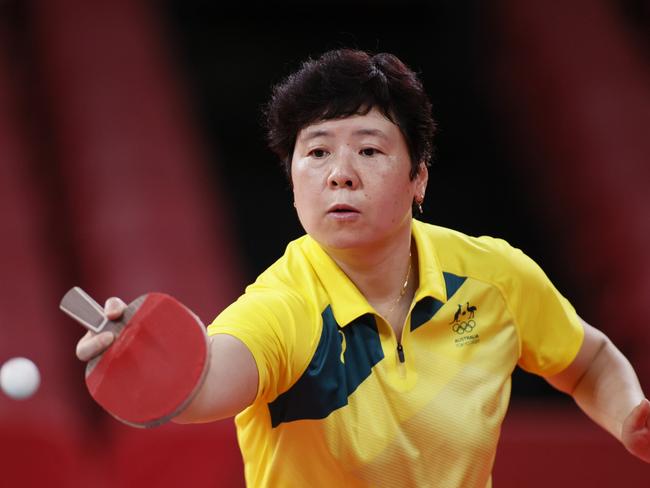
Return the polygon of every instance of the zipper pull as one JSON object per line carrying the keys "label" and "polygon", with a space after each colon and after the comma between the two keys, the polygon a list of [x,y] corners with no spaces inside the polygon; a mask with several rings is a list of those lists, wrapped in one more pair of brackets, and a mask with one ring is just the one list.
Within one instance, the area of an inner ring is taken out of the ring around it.
{"label": "zipper pull", "polygon": [[397,348],[397,352],[400,363],[404,363],[405,362],[405,358],[403,348],[401,343],[398,343]]}

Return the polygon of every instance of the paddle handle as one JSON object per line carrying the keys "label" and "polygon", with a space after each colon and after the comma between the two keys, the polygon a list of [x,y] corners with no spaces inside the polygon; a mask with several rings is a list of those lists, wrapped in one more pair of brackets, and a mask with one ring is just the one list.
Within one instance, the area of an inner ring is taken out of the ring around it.
{"label": "paddle handle", "polygon": [[96,333],[101,332],[109,321],[106,316],[102,307],[91,297],[79,287],[72,287],[64,296],[61,301],[59,306],[61,310],[86,328]]}

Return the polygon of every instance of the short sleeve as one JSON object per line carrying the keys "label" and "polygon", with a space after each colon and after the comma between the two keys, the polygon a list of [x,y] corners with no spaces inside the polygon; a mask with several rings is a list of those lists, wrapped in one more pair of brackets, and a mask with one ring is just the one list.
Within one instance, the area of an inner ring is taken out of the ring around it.
{"label": "short sleeve", "polygon": [[530,258],[518,249],[507,246],[508,275],[506,297],[520,335],[521,350],[518,363],[524,370],[543,376],[551,376],[565,369],[575,358],[582,344],[584,334],[584,330],[576,311],[566,298],[562,296],[539,266]]}
{"label": "short sleeve", "polygon": [[244,295],[220,313],[208,327],[208,335],[225,334],[231,335],[241,340],[251,352],[257,365],[259,377],[257,400],[271,401],[297,381],[306,367],[320,335],[320,323],[314,319],[321,316],[310,309],[307,303],[298,295],[288,290],[279,291],[255,284],[248,287]]}

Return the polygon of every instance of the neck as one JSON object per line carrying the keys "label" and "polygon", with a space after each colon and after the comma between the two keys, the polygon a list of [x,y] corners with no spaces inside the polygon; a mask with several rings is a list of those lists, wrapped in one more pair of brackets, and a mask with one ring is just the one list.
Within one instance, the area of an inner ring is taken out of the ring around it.
{"label": "neck", "polygon": [[[324,249],[339,266],[365,297],[371,305],[381,313],[387,311],[399,296],[401,292],[405,295],[401,300],[410,302],[416,286],[417,280],[416,260],[411,261],[411,232],[409,227],[408,232],[380,245],[361,249]],[[408,284],[404,293],[404,284],[407,274],[409,274]]]}

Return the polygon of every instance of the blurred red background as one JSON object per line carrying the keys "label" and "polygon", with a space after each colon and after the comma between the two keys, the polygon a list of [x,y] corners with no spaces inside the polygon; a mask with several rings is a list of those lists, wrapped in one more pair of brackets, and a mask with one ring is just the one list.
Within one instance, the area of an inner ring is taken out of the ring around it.
{"label": "blurred red background", "polygon": [[[75,284],[102,300],[116,294],[128,301],[149,290],[165,291],[184,301],[207,323],[281,253],[286,243],[301,232],[293,213],[288,185],[264,143],[258,112],[276,82],[307,57],[342,45],[395,53],[421,73],[441,126],[424,219],[469,233],[502,236],[537,260],[585,319],[608,334],[634,365],[647,392],[650,385],[650,256],[650,78],[648,61],[650,8],[644,1],[577,0],[555,4],[501,0],[485,5],[477,1],[304,3],[292,2],[216,6],[209,2],[112,0],[50,0],[46,2],[6,0],[0,4],[0,364],[13,356],[29,356],[41,369],[42,385],[35,397],[19,402],[0,394],[0,468],[3,486],[243,486],[242,465],[231,420],[200,426],[165,426],[147,431],[121,426],[92,403],[83,386],[83,366],[74,358],[74,346],[83,331],[58,311],[58,299]],[[514,377],[513,401],[496,458],[495,487],[579,486],[648,487],[650,468],[628,455],[622,447],[542,381],[517,371]]]}

